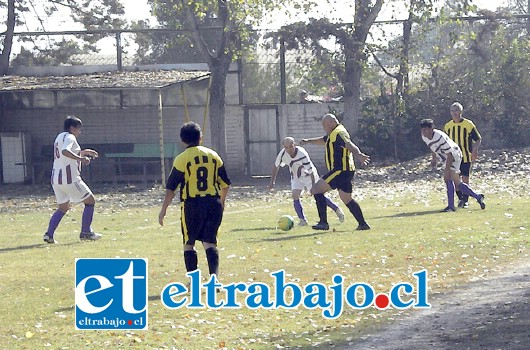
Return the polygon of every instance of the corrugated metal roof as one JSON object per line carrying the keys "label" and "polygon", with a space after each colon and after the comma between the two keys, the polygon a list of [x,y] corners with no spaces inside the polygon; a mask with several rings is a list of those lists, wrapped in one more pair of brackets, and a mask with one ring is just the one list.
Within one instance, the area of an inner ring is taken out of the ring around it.
{"label": "corrugated metal roof", "polygon": [[74,90],[89,90],[112,89],[116,90],[139,89],[157,89],[166,87],[180,83],[200,80],[209,77],[210,73],[206,71],[159,70],[157,71],[114,71],[110,72],[65,76],[10,76],[0,77],[0,91],[24,91],[47,90],[61,90],[65,89]]}

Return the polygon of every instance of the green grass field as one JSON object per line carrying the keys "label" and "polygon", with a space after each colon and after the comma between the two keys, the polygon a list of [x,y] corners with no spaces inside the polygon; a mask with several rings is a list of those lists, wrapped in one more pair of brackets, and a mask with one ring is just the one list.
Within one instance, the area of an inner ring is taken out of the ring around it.
{"label": "green grass field", "polygon": [[[123,194],[100,196],[93,227],[105,236],[99,242],[80,242],[78,236],[82,206],[77,205],[63,220],[55,236],[61,244],[47,245],[40,240],[55,207],[52,196],[40,198],[5,198],[0,217],[0,296],[0,348],[11,349],[149,348],[172,349],[223,349],[328,348],[353,342],[368,330],[394,320],[409,311],[367,309],[362,311],[347,309],[335,320],[326,320],[319,310],[261,310],[166,309],[160,302],[160,292],[169,282],[186,282],[182,253],[178,205],[171,205],[164,228],[157,225],[158,199],[163,197],[163,191],[155,189],[136,196],[137,200],[123,201]],[[284,268],[290,281],[304,285],[315,281],[330,285],[334,274],[345,275],[347,285],[357,282],[369,283],[379,291],[386,291],[397,282],[414,282],[412,273],[426,268],[429,275],[429,299],[469,281],[491,276],[505,267],[528,259],[528,205],[529,191],[527,182],[523,177],[518,186],[487,178],[475,185],[486,192],[487,209],[482,211],[474,201],[469,209],[448,213],[437,212],[445,206],[442,180],[373,184],[355,189],[354,195],[360,202],[372,230],[359,232],[353,231],[357,224],[350,213],[341,225],[333,213],[329,213],[331,232],[314,231],[309,227],[297,227],[287,232],[276,230],[276,220],[283,214],[294,215],[289,191],[285,187],[271,194],[259,188],[251,187],[234,188],[229,197],[221,230],[220,251],[221,258],[220,275],[222,283],[258,281],[271,284],[270,273]],[[147,258],[149,262],[149,329],[145,331],[76,331],[74,325],[74,258]],[[316,209],[312,197],[305,196],[302,200],[311,223],[316,221]],[[200,268],[207,269],[203,247],[198,247]]]}

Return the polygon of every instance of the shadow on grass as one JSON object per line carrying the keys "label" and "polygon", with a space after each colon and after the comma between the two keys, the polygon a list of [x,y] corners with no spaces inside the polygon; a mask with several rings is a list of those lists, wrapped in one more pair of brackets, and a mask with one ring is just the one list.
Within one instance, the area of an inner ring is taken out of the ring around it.
{"label": "shadow on grass", "polygon": [[[55,246],[54,244],[42,243],[38,243],[40,244],[35,244],[22,246],[14,247],[0,248],[0,253],[11,252],[9,251],[25,250],[37,248],[43,248],[41,247],[51,246],[49,247]],[[66,246],[75,244],[79,244],[76,241],[75,243],[57,244],[61,246]]]}
{"label": "shadow on grass", "polygon": [[385,218],[398,217],[405,217],[418,216],[436,214],[445,214],[440,210],[438,209],[436,210],[422,211],[399,213],[393,215],[383,216],[373,217],[373,219]]}
{"label": "shadow on grass", "polygon": [[74,306],[67,306],[69,307],[64,307],[56,310],[55,312],[59,313],[68,312],[73,312],[74,310]]}
{"label": "shadow on grass", "polygon": [[230,232],[236,232],[253,231],[270,231],[275,230],[275,227],[261,227],[259,228],[239,228],[230,230]]}
{"label": "shadow on grass", "polygon": [[[265,238],[258,241],[266,242],[269,242],[284,241],[303,238],[318,236],[329,233],[334,233],[336,232],[328,231],[314,231],[316,232],[305,234],[293,235],[289,235],[287,236],[283,233],[278,233],[276,237],[270,238]],[[253,240],[254,242],[258,240]],[[335,231],[338,232],[340,231]]]}
{"label": "shadow on grass", "polygon": [[151,295],[153,296],[148,296],[148,300],[151,301],[157,301],[161,300],[160,295]]}

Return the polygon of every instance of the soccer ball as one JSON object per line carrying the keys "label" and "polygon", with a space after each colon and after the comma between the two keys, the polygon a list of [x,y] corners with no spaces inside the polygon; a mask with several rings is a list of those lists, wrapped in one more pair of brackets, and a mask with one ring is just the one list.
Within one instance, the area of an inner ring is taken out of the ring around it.
{"label": "soccer ball", "polygon": [[288,231],[293,228],[294,224],[294,220],[292,216],[288,215],[284,215],[280,217],[278,221],[278,228],[284,231]]}

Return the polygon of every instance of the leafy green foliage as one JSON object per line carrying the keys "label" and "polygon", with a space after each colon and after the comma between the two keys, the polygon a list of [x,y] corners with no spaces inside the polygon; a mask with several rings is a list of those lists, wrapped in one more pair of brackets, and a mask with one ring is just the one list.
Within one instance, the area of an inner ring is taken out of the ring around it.
{"label": "leafy green foliage", "polygon": [[[43,40],[27,37],[22,40],[25,44],[20,53],[12,62],[12,66],[23,65],[49,65],[74,64],[75,60],[72,55],[97,51],[94,44],[104,36],[95,34],[74,39],[63,39],[57,40],[53,37]],[[91,1],[71,0],[42,2],[41,6],[48,17],[60,11],[65,11],[75,23],[80,23],[87,29],[112,29],[125,27],[126,22],[123,17],[124,13],[124,8],[120,0],[97,0]],[[36,15],[42,31],[46,31],[45,19],[40,17],[36,10],[32,1],[28,0],[20,0],[15,3],[16,19],[16,25],[23,25],[23,13],[32,11]],[[5,5],[5,0],[0,3]]]}
{"label": "leafy green foliage", "polygon": [[22,47],[20,52],[12,61],[12,66],[53,66],[60,65],[65,63],[74,65],[79,63],[74,59],[74,55],[83,53],[83,51],[75,41],[70,41],[62,40],[62,41],[55,43],[51,46],[40,50],[36,52],[28,50]]}
{"label": "leafy green foliage", "polygon": [[508,23],[493,19],[484,23],[471,26],[462,24],[459,36],[450,41],[450,46],[439,48],[439,55],[445,57],[432,67],[431,75],[425,78],[428,94],[417,91],[417,97],[422,106],[414,106],[425,110],[426,115],[431,115],[441,126],[448,117],[448,106],[453,102],[459,100],[464,106],[466,115],[478,125],[493,125],[496,129],[496,145],[513,147],[529,145],[530,127],[526,121],[530,113],[530,97],[527,90],[530,85],[530,75],[528,68],[530,61],[530,48],[527,37],[520,34],[525,31],[522,22]]}

